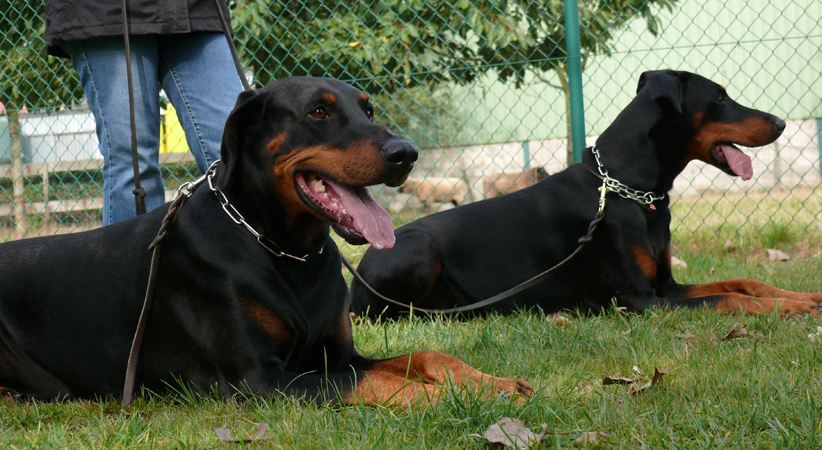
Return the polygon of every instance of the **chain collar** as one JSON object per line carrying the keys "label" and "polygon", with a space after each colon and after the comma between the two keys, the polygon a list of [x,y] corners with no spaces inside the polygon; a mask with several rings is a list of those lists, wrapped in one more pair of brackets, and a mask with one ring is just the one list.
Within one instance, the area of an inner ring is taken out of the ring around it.
{"label": "chain collar", "polygon": [[600,192],[600,215],[604,209],[606,192],[614,192],[623,198],[635,201],[647,209],[655,211],[656,208],[653,202],[661,200],[665,198],[665,193],[658,195],[650,191],[646,192],[636,190],[627,186],[615,179],[611,178],[601,162],[599,152],[596,146],[591,147],[592,152],[595,157],[600,178],[603,178],[603,185],[598,189]]}
{"label": "chain collar", "polygon": [[[244,227],[253,235],[261,246],[268,251],[278,257],[283,257],[304,263],[310,255],[298,256],[292,255],[285,252],[275,243],[258,232],[249,224],[245,220],[236,208],[230,203],[225,195],[213,181],[213,177],[216,172],[216,168],[220,160],[218,160],[211,164],[211,165],[203,176],[193,182],[187,182],[182,184],[178,190],[177,196],[183,195],[190,197],[195,188],[206,181],[210,190],[214,193],[220,203],[222,208],[233,222]],[[324,246],[317,252],[322,254]]]}

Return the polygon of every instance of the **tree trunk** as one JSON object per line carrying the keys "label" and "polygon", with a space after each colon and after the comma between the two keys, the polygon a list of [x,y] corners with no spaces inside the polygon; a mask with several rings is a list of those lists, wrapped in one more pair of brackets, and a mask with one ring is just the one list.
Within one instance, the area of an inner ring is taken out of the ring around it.
{"label": "tree trunk", "polygon": [[10,151],[12,160],[11,173],[13,185],[13,218],[15,226],[12,236],[13,240],[21,239],[25,237],[29,228],[29,223],[26,217],[26,204],[24,190],[23,155],[20,138],[20,126],[18,110],[13,109],[8,111],[9,119],[9,130],[11,145]]}

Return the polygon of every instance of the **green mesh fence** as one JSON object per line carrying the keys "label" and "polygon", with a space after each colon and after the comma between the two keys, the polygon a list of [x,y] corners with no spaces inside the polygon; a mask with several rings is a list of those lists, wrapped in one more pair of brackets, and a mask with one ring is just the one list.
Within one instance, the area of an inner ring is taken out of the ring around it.
{"label": "green mesh fence", "polygon": [[[369,93],[378,109],[377,120],[405,135],[421,149],[421,158],[405,189],[374,188],[374,192],[400,224],[438,210],[499,195],[533,183],[537,177],[562,170],[568,162],[568,89],[563,2],[554,0],[506,0],[265,1],[238,0],[230,4],[239,55],[254,87],[290,75],[330,76],[353,84]],[[754,179],[747,182],[731,178],[700,162],[691,163],[677,181],[673,194],[674,229],[679,233],[755,230],[778,226],[818,235],[822,204],[820,185],[820,138],[822,123],[822,4],[817,0],[727,0],[604,0],[579,2],[586,132],[589,145],[631,99],[641,71],[666,68],[694,71],[722,84],[738,102],[777,114],[789,122],[785,133],[776,143],[747,153],[754,157]],[[0,129],[0,240],[75,231],[99,226],[102,197],[101,163],[92,119],[70,62],[45,56],[42,1],[6,0],[0,3],[0,46],[2,70]],[[199,177],[172,107],[166,109],[160,153],[168,195],[182,182]]]}

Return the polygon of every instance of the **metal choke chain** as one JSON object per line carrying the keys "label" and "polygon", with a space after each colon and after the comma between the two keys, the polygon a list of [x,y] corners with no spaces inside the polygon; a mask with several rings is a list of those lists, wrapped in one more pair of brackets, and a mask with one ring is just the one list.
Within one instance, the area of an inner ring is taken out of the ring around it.
{"label": "metal choke chain", "polygon": [[296,261],[305,262],[309,255],[297,256],[289,254],[281,250],[278,245],[257,231],[249,224],[246,221],[239,211],[230,203],[225,195],[213,182],[213,178],[218,160],[211,165],[204,176],[194,182],[194,185],[201,183],[203,179],[207,180],[208,187],[214,193],[222,207],[222,208],[233,222],[246,228],[256,239],[259,244],[268,251],[278,257],[282,257],[289,258]]}
{"label": "metal choke chain", "polygon": [[601,203],[604,204],[604,196],[603,189],[615,193],[624,198],[635,201],[641,204],[649,206],[653,206],[653,202],[661,200],[665,198],[665,193],[657,195],[650,191],[646,192],[633,189],[627,186],[615,179],[611,178],[601,162],[599,152],[597,147],[592,147],[592,152],[595,157],[599,174],[604,178],[603,186],[599,189],[601,193]]}

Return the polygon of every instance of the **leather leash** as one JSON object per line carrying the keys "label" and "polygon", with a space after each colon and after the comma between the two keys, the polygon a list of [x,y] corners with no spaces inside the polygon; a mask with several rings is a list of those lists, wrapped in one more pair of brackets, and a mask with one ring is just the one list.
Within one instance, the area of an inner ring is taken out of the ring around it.
{"label": "leather leash", "polygon": [[445,309],[428,309],[416,307],[411,304],[406,304],[387,297],[381,294],[368,284],[364,279],[351,265],[344,257],[343,262],[346,267],[369,291],[385,302],[410,310],[433,314],[448,314],[476,310],[502,301],[544,280],[579,253],[585,244],[591,240],[595,229],[604,217],[604,211],[607,192],[613,192],[624,198],[635,201],[650,211],[657,210],[652,202],[664,199],[665,194],[657,195],[652,192],[645,192],[632,189],[610,176],[601,161],[598,149],[594,147],[590,147],[596,161],[599,174],[586,167],[593,175],[601,179],[603,183],[599,189],[600,194],[598,211],[596,216],[590,223],[586,235],[578,239],[579,246],[572,253],[559,263],[539,274],[512,288],[484,300],[460,307]]}
{"label": "leather leash", "polygon": [[464,306],[445,309],[427,309],[413,306],[413,304],[407,304],[394,300],[383,295],[378,292],[364,280],[362,276],[358,273],[344,257],[342,259],[343,263],[350,272],[370,291],[375,295],[384,301],[414,311],[419,311],[430,314],[450,314],[475,310],[500,302],[546,279],[580,252],[586,243],[592,239],[594,231],[599,223],[604,219],[604,202],[602,202],[601,207],[596,216],[590,223],[586,235],[578,239],[579,246],[568,256],[563,260],[552,267],[516,286],[503,292],[481,301]]}
{"label": "leather leash", "polygon": [[133,168],[134,188],[133,193],[135,197],[135,204],[136,214],[140,215],[146,212],[145,198],[146,194],[145,190],[141,187],[140,180],[138,145],[136,126],[135,99],[132,71],[132,63],[130,51],[130,44],[129,29],[127,17],[127,0],[123,0],[122,5],[122,11],[124,32],[123,32],[125,48],[127,80],[129,99],[129,108],[131,143],[131,148]]}
{"label": "leather leash", "polygon": [[[177,214],[196,187],[206,179],[206,173],[201,178],[194,182],[181,185],[176,198],[170,206],[157,235],[148,248],[152,253],[151,262],[146,293],[130,351],[126,371],[122,401],[123,409],[128,409],[133,399],[136,373],[140,350],[154,298],[154,292],[158,275],[159,261],[162,248],[162,243],[167,236]],[[129,108],[131,128],[132,158],[134,174],[136,214],[140,215],[146,212],[145,199],[146,194],[140,183],[140,174],[137,147],[135,99],[131,68],[131,60],[129,34],[127,14],[127,0],[123,0],[122,6],[129,98]],[[214,0],[219,13],[224,34],[227,40],[238,75],[245,90],[251,89],[243,72],[232,37],[227,19],[220,0]],[[209,169],[210,172],[216,165],[216,160]],[[182,191],[187,188],[187,192]]]}

